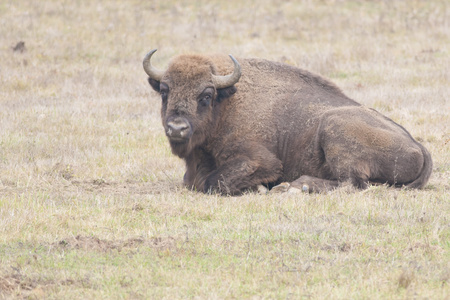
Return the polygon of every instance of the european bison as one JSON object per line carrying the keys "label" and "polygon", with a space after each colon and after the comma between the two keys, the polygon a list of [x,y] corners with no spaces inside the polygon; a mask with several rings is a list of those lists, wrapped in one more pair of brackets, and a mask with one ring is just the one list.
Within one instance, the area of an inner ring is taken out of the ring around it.
{"label": "european bison", "polygon": [[432,171],[432,160],[429,152],[400,125],[374,110],[363,106],[344,95],[340,89],[330,82],[304,70],[280,63],[259,59],[236,59],[232,56],[210,55],[181,55],[173,59],[165,72],[153,67],[150,61],[156,49],[146,55],[143,65],[153,89],[161,94],[162,102],[161,115],[163,125],[173,153],[186,161],[185,185],[196,190],[206,192],[216,191],[225,194],[239,194],[246,190],[252,190],[261,184],[271,187],[282,182],[289,182],[310,192],[319,192],[333,189],[348,180],[359,189],[367,188],[369,182],[382,183],[409,188],[422,188],[428,180]]}

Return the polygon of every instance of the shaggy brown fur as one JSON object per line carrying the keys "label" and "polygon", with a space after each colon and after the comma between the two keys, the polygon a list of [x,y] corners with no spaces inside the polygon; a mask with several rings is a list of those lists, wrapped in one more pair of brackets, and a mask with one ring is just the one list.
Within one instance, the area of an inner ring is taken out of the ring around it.
{"label": "shaggy brown fur", "polygon": [[173,59],[160,82],[149,78],[150,85],[163,96],[161,116],[173,153],[186,160],[185,185],[200,191],[217,191],[224,194],[237,194],[261,184],[270,186],[287,180],[297,186],[308,185],[310,192],[326,191],[339,186],[340,182],[351,181],[356,188],[366,188],[370,181],[411,188],[422,188],[429,179],[432,169],[432,161],[429,152],[402,127],[374,110],[366,108],[344,95],[335,85],[320,77],[303,70],[279,63],[258,59],[238,59],[242,69],[242,75],[238,83],[228,88],[216,90],[211,74],[224,75],[232,73],[233,65],[230,59],[225,56],[183,55]]}

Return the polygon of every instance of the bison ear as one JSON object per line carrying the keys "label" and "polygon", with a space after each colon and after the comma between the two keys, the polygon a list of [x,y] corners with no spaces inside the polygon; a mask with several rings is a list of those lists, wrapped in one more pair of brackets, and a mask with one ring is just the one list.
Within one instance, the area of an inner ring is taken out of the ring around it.
{"label": "bison ear", "polygon": [[160,92],[160,82],[156,80],[149,77],[148,80],[148,81],[151,86],[156,92]]}
{"label": "bison ear", "polygon": [[223,100],[230,97],[235,93],[236,93],[237,89],[234,85],[233,86],[217,90],[217,93],[218,95],[216,99],[219,103]]}

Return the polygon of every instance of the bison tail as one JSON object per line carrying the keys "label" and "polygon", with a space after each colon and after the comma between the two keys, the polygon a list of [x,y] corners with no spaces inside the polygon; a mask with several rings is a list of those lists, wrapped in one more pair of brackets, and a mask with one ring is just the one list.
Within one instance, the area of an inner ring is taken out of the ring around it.
{"label": "bison tail", "polygon": [[428,181],[431,175],[433,165],[431,155],[427,149],[422,145],[419,143],[417,143],[421,149],[423,154],[424,160],[423,166],[421,171],[419,175],[415,180],[410,183],[406,185],[406,188],[411,189],[415,188],[419,189],[424,187]]}

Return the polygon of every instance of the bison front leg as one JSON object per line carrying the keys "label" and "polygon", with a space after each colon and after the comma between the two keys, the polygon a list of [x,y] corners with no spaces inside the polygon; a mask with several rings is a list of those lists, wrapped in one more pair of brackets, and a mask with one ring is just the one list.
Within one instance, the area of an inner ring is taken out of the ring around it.
{"label": "bison front leg", "polygon": [[204,187],[204,192],[218,192],[222,194],[226,194],[233,195],[240,194],[246,190],[253,190],[260,184],[265,184],[276,181],[282,174],[282,163],[271,153],[265,149],[255,153],[255,149],[252,149],[253,155],[239,155],[228,160],[214,171],[210,173],[205,182]]}
{"label": "bison front leg", "polygon": [[185,186],[189,188],[194,190],[201,191],[204,189],[205,182],[209,174],[216,169],[215,163],[213,157],[208,153],[202,149],[196,149],[185,159],[186,163],[186,172],[183,179]]}

